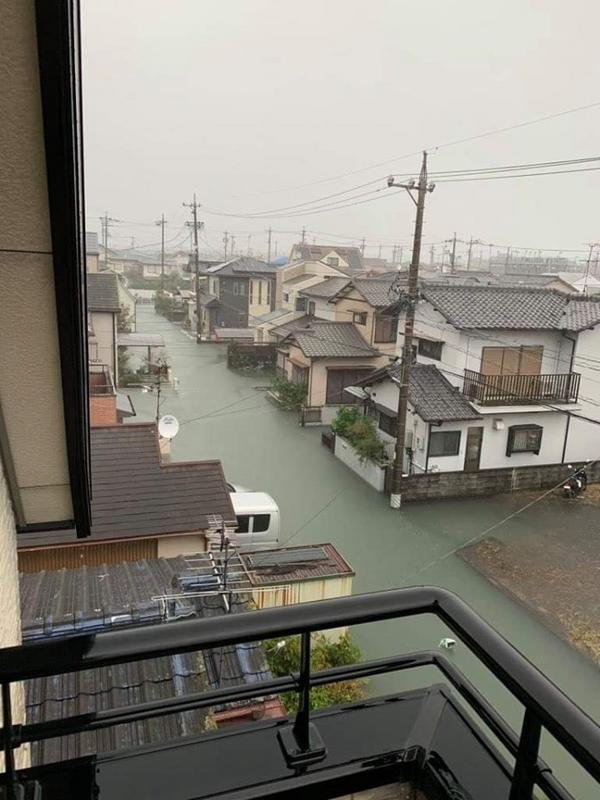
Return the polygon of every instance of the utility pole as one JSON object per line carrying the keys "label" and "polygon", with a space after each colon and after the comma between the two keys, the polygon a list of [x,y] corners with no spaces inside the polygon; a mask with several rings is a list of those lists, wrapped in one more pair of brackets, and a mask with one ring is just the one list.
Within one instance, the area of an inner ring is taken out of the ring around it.
{"label": "utility pole", "polygon": [[109,227],[112,224],[120,221],[109,217],[106,211],[104,216],[100,217],[103,247],[104,253],[104,271],[108,270],[108,249]]}
{"label": "utility pole", "polygon": [[228,243],[229,239],[229,235],[227,231],[225,231],[223,236],[224,252],[224,261],[227,261]]}
{"label": "utility pole", "polygon": [[269,265],[271,262],[271,253],[272,233],[272,229],[270,226],[267,232],[268,236],[267,262]]}
{"label": "utility pole", "polygon": [[365,253],[366,239],[363,237],[360,248],[361,252],[361,254],[364,258]]}
{"label": "utility pole", "polygon": [[472,256],[472,249],[474,244],[479,245],[483,243],[478,239],[474,239],[471,235],[468,245],[468,247],[467,270],[471,269],[470,268]]}
{"label": "utility pole", "polygon": [[450,259],[451,269],[451,273],[455,273],[455,265],[456,249],[456,245],[457,239],[456,232],[454,232],[452,243],[452,249]]}
{"label": "utility pole", "polygon": [[417,200],[413,197],[414,181],[404,184],[396,184],[393,177],[388,178],[388,186],[399,186],[406,189],[416,206],[416,214],[413,247],[408,279],[408,296],[405,317],[398,405],[395,457],[393,467],[390,506],[394,509],[399,509],[401,505],[407,412],[411,369],[413,357],[412,347],[418,288],[418,278],[426,193],[434,190],[434,184],[427,184],[427,152],[424,150],[417,190]]}
{"label": "utility pole", "polygon": [[201,311],[200,301],[199,280],[199,262],[198,239],[198,230],[204,228],[204,222],[198,222],[197,216],[197,212],[199,205],[196,200],[196,195],[194,192],[193,203],[183,203],[184,207],[191,208],[192,218],[192,222],[187,222],[186,225],[192,228],[193,240],[193,251],[195,274],[196,317],[196,342],[198,342]]}
{"label": "utility pole", "polygon": [[164,247],[165,241],[165,227],[166,221],[163,213],[160,220],[159,220],[154,224],[161,226],[161,291],[164,290],[164,277],[165,255],[165,251]]}
{"label": "utility pole", "polygon": [[303,227],[301,235],[301,244],[303,245],[305,244],[306,236],[306,229],[307,228]]}
{"label": "utility pole", "polygon": [[235,237],[233,234],[231,237],[231,253],[230,251],[231,258],[234,258],[235,254]]}

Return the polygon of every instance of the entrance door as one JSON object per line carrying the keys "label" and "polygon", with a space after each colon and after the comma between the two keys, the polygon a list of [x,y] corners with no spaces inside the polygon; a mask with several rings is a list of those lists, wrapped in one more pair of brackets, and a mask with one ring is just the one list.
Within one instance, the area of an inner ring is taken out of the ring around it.
{"label": "entrance door", "polygon": [[469,427],[467,430],[467,435],[464,466],[464,471],[469,472],[478,471],[480,462],[481,449],[484,427]]}

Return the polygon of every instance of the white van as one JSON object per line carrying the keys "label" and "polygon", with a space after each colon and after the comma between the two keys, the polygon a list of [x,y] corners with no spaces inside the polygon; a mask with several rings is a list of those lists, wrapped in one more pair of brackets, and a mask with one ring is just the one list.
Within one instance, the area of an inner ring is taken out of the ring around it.
{"label": "white van", "polygon": [[238,526],[235,535],[235,540],[239,548],[262,549],[279,547],[280,523],[280,513],[277,503],[268,493],[259,492],[239,491],[235,490],[230,493],[233,508],[238,521]]}

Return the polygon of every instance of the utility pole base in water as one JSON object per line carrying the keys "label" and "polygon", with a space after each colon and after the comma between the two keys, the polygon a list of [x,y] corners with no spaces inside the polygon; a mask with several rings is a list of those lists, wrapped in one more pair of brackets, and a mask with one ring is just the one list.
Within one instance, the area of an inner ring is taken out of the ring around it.
{"label": "utility pole base in water", "polygon": [[401,494],[396,494],[392,493],[390,496],[390,507],[394,509],[399,509],[401,506]]}

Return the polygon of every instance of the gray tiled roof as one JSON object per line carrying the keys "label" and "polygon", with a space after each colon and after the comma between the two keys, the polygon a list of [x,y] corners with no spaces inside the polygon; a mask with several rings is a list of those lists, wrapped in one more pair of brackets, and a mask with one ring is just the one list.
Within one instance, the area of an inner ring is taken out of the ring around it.
{"label": "gray tiled roof", "polygon": [[315,322],[313,328],[309,330],[296,331],[290,335],[308,358],[333,357],[352,357],[373,358],[381,353],[368,345],[352,322]]}
{"label": "gray tiled roof", "polygon": [[246,274],[250,275],[255,274],[266,274],[275,276],[278,270],[276,266],[248,256],[243,256],[212,266],[205,270],[203,274],[216,275],[227,275]]}
{"label": "gray tiled roof", "polygon": [[309,328],[310,326],[320,322],[319,318],[308,315],[302,315],[281,324],[271,329],[269,333],[273,335],[283,337],[288,335],[293,332]]}
{"label": "gray tiled roof", "polygon": [[460,329],[569,330],[576,331],[600,322],[600,303],[576,299],[562,292],[541,288],[494,286],[446,286],[427,284],[421,288],[421,295],[434,306],[451,324]]}
{"label": "gray tiled roof", "polygon": [[322,282],[306,288],[300,291],[299,294],[303,296],[327,299],[330,299],[349,284],[350,280],[346,278],[341,278],[336,277],[327,279]]}
{"label": "gray tiled roof", "polygon": [[[480,415],[460,392],[458,387],[453,386],[435,365],[423,364],[413,364],[411,370],[409,393],[409,401],[421,418],[426,422],[455,421],[474,419],[479,419]],[[393,364],[375,371],[369,376],[358,383],[359,386],[369,386],[390,378],[396,382],[400,379],[401,363],[398,361]]]}
{"label": "gray tiled roof", "polygon": [[390,291],[391,287],[397,275],[386,275],[386,276],[358,279],[353,280],[352,284],[371,306],[375,308],[385,308],[396,302],[396,299]]}
{"label": "gray tiled roof", "polygon": [[234,524],[236,520],[220,460],[161,464],[159,453],[156,426],[153,422],[91,428],[91,460],[93,493],[91,540],[172,534],[205,530],[209,527],[207,515],[220,513],[228,524]]}
{"label": "gray tiled roof", "polygon": [[87,276],[87,307],[89,311],[119,313],[120,307],[118,289],[118,278],[116,274],[111,272],[104,272],[102,273],[89,273]]}

